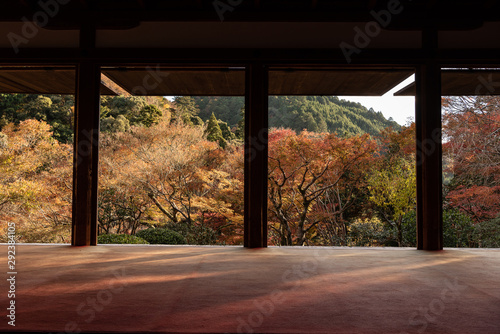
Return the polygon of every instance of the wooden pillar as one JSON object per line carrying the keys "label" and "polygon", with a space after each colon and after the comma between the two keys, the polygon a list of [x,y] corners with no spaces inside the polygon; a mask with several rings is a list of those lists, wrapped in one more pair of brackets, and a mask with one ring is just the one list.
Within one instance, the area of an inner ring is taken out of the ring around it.
{"label": "wooden pillar", "polygon": [[244,246],[250,248],[267,247],[267,184],[268,162],[268,71],[267,67],[259,63],[254,63],[246,67],[245,113],[245,160],[244,201],[245,214],[244,215]]}
{"label": "wooden pillar", "polygon": [[[417,248],[421,250],[442,250],[443,246],[442,188],[442,153],[441,130],[441,68],[437,62],[431,60],[417,67],[415,78],[416,88],[416,138],[417,146],[416,151],[417,175]],[[425,44],[437,47],[437,32],[424,32],[424,38]]]}
{"label": "wooden pillar", "polygon": [[[76,74],[76,81],[74,127],[74,151],[73,184],[72,231],[72,246],[85,246],[97,244],[97,219],[98,159],[99,137],[100,99],[100,85],[101,79],[100,66],[90,61],[84,60],[77,65]],[[87,44],[95,38],[95,30],[82,29],[80,39],[82,44]],[[88,49],[82,48],[84,54]]]}

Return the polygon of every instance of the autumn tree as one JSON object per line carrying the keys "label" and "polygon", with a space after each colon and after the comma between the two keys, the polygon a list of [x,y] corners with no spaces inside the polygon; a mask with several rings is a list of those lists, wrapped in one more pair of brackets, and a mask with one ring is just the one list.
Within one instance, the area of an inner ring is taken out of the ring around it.
{"label": "autumn tree", "polygon": [[415,153],[415,125],[414,123],[404,128],[397,132],[392,128],[388,128],[383,131],[380,136],[381,140],[381,150],[374,169],[369,179],[369,183],[368,187],[370,195],[369,199],[374,205],[381,219],[386,222],[395,233],[395,238],[399,247],[407,245],[405,241],[403,230],[403,222],[405,215],[415,210],[416,204],[416,176]]}
{"label": "autumn tree", "polygon": [[61,144],[52,137],[49,124],[33,120],[25,120],[16,125],[10,123],[2,129],[2,145],[0,145],[0,220],[4,226],[9,221],[16,221],[21,242],[69,242],[69,237],[71,226],[72,153],[70,145]]}
{"label": "autumn tree", "polygon": [[390,164],[377,171],[374,171],[369,180],[370,201],[375,205],[382,219],[389,224],[396,233],[396,239],[399,247],[405,246],[403,235],[403,220],[406,214],[415,210],[416,202],[416,170],[414,161],[402,159],[394,159]]}
{"label": "autumn tree", "polygon": [[[218,242],[229,239],[228,231],[242,224],[242,212],[234,199],[235,193],[241,189],[241,181],[232,178],[230,173],[224,168],[226,156],[230,151],[221,150],[217,144],[206,140],[202,128],[179,123],[162,122],[149,128],[135,127],[129,133],[121,134],[117,139],[118,147],[114,147],[110,153],[108,165],[112,167],[116,160],[124,162],[117,170],[110,168],[106,173],[123,173],[122,182],[130,182],[126,188],[137,201],[146,201],[155,209],[153,213],[150,208],[143,212],[141,220],[155,223],[166,222],[174,229],[185,227],[184,232],[189,233],[197,226],[203,225],[213,230]],[[108,191],[114,190],[112,182],[108,187]],[[134,212],[139,215],[139,205]],[[112,191],[107,195],[114,195]]]}
{"label": "autumn tree", "polygon": [[134,155],[126,141],[129,134],[125,133],[101,134],[100,146],[101,152],[100,157],[99,180],[99,196],[98,207],[99,233],[133,234],[145,223],[155,218],[152,208],[153,204],[150,199],[140,186],[129,177],[129,172],[134,164]]}
{"label": "autumn tree", "polygon": [[[334,134],[320,134],[303,131],[298,135],[290,129],[272,130],[269,135],[269,163],[268,180],[271,223],[271,227],[278,236],[278,242],[282,245],[304,245],[315,231],[318,225],[331,222],[333,217],[342,213],[347,209],[352,201],[356,188],[360,187],[363,182],[363,175],[369,167],[371,158],[375,150],[375,143],[367,135],[342,139]],[[334,191],[342,192],[343,196],[338,197],[332,196],[333,203],[327,203],[321,200],[327,191]]]}
{"label": "autumn tree", "polygon": [[449,162],[448,171],[454,176],[447,188],[448,192],[446,198],[449,205],[459,209],[471,216],[476,223],[499,217],[500,211],[500,98],[496,96],[463,96],[461,97],[449,97],[443,100],[444,120],[443,128],[445,137],[444,154]]}

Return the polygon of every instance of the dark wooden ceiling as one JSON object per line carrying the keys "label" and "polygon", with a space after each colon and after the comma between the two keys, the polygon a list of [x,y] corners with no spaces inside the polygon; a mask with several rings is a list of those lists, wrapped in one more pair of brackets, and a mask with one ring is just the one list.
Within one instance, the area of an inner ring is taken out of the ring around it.
{"label": "dark wooden ceiling", "polygon": [[[0,68],[0,93],[12,93],[35,94],[74,94],[76,81],[75,70],[70,68]],[[105,85],[101,83],[101,95],[117,95],[114,91]]]}
{"label": "dark wooden ceiling", "polygon": [[[142,68],[104,68],[102,72],[104,76],[101,85],[101,95],[117,95],[124,91],[132,95],[159,96],[243,96],[245,92],[245,71],[241,68],[202,68],[164,69],[152,71]],[[331,95],[354,96],[382,96],[410,76],[414,71],[401,69],[272,69],[269,73],[269,95]],[[53,94],[75,94],[75,72],[74,68],[58,67],[53,68],[41,67],[0,67],[0,93]],[[456,70],[444,69],[442,73],[442,96],[480,95],[500,95],[500,70],[492,69],[464,69]],[[415,96],[415,84],[412,83],[395,93],[394,96]],[[121,92],[115,85],[123,89]]]}
{"label": "dark wooden ceiling", "polygon": [[[482,95],[500,95],[500,70],[466,70],[443,70],[441,78],[442,82],[441,94],[444,96],[459,96]],[[415,96],[416,92],[416,88],[415,83],[412,83],[393,94],[396,96]]]}
{"label": "dark wooden ceiling", "polygon": [[[219,5],[219,12],[224,11],[224,21],[323,22],[366,22],[375,20],[370,11],[387,9],[388,0],[239,0],[222,0],[218,1],[210,0],[71,0],[59,7],[55,15],[50,20],[46,28],[63,29],[77,28],[83,23],[94,22],[98,28],[125,29],[146,21],[221,21],[216,8]],[[421,29],[428,27],[447,29],[468,29],[480,26],[485,21],[500,21],[500,0],[400,0],[403,11],[392,17],[389,28],[396,29]],[[12,0],[1,2],[0,21],[20,21],[24,17],[31,18],[36,13],[45,9],[41,5],[47,1],[31,0]]]}
{"label": "dark wooden ceiling", "polygon": [[[243,96],[245,92],[245,74],[243,70],[231,69],[165,69],[153,72],[142,69],[103,69],[103,73],[126,91],[133,95],[169,96],[178,95],[205,96]],[[323,69],[311,70],[270,70],[269,75],[269,95],[310,95],[381,96],[407,78],[414,72],[410,70],[397,70],[345,69],[327,70]]]}
{"label": "dark wooden ceiling", "polygon": [[132,95],[159,96],[237,96],[241,96],[245,94],[245,73],[243,70],[217,69],[187,69],[177,70],[167,69],[151,71],[139,68],[133,69],[125,69],[103,69],[103,74]]}
{"label": "dark wooden ceiling", "polygon": [[291,70],[270,71],[269,76],[269,95],[331,95],[354,96],[382,96],[414,73],[410,70],[346,70],[342,69],[332,70]]}

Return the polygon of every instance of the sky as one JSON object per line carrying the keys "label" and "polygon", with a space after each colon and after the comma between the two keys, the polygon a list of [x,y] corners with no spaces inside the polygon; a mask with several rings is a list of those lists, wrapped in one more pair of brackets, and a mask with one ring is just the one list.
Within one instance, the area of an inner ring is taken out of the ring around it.
{"label": "sky", "polygon": [[372,108],[376,111],[381,111],[385,118],[393,117],[391,118],[401,125],[406,125],[409,118],[414,120],[415,110],[415,98],[412,96],[406,96],[396,97],[392,94],[414,81],[414,75],[413,75],[387,93],[381,97],[363,96],[339,96],[339,99],[343,99],[360,103],[368,109]]}

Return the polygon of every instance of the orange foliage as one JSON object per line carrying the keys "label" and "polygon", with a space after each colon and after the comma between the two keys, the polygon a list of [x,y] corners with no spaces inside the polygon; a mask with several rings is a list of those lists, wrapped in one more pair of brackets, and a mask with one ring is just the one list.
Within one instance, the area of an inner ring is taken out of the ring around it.
{"label": "orange foliage", "polygon": [[[350,205],[356,191],[362,187],[365,182],[365,177],[370,168],[377,145],[368,135],[341,138],[335,134],[302,132],[298,135],[290,129],[278,129],[270,132],[269,137],[269,170],[268,170],[270,225],[274,232],[276,240],[270,241],[283,245],[304,244],[314,235],[319,225],[336,223],[338,219]],[[335,191],[335,196],[328,196],[330,200],[326,201],[325,195]]]}
{"label": "orange foliage", "polygon": [[9,124],[2,131],[6,139],[6,144],[0,147],[0,220],[4,226],[9,221],[15,222],[20,242],[69,242],[71,222],[72,157],[72,149],[69,145],[61,144],[52,138],[52,133],[48,124],[42,121],[26,120],[17,125]]}
{"label": "orange foliage", "polygon": [[479,97],[459,97],[447,98],[444,102],[443,128],[446,142],[443,146],[444,155],[450,162],[448,170],[454,176],[449,187],[449,192],[447,198],[451,206],[456,207],[469,214],[478,222],[497,217],[500,213],[500,198],[499,194],[500,180],[500,98],[496,96],[481,96]]}

